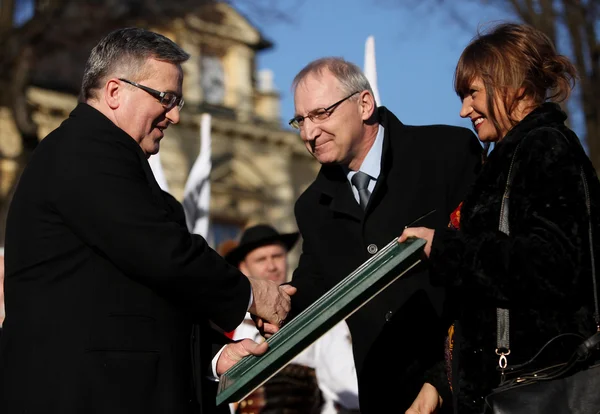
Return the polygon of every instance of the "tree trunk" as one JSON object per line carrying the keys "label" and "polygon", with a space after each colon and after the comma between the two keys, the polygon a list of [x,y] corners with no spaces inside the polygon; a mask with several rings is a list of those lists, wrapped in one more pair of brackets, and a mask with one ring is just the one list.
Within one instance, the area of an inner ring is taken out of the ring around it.
{"label": "tree trunk", "polygon": [[12,29],[13,25],[13,20],[15,4],[15,0],[0,0],[0,37],[2,37],[2,34],[8,32]]}
{"label": "tree trunk", "polygon": [[600,177],[600,149],[598,144],[600,140],[600,107],[596,104],[595,113],[586,113],[585,120],[586,129],[587,133],[586,138],[589,152],[589,156]]}

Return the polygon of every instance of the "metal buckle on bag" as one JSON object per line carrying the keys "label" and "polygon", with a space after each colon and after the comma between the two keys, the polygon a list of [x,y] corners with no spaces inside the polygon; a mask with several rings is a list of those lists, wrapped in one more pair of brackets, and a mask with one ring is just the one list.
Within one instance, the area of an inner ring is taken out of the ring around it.
{"label": "metal buckle on bag", "polygon": [[507,366],[507,360],[506,356],[510,355],[510,350],[508,349],[504,350],[506,349],[501,350],[497,348],[495,351],[496,355],[500,356],[499,361],[499,367],[504,370]]}

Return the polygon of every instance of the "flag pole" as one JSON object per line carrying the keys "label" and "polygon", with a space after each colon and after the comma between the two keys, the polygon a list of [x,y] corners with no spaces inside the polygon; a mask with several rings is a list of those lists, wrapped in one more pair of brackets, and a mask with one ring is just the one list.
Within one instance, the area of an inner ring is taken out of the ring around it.
{"label": "flag pole", "polygon": [[370,84],[374,94],[375,101],[378,106],[381,104],[377,83],[376,61],[375,54],[375,39],[372,35],[367,38],[365,46],[364,73],[368,80]]}

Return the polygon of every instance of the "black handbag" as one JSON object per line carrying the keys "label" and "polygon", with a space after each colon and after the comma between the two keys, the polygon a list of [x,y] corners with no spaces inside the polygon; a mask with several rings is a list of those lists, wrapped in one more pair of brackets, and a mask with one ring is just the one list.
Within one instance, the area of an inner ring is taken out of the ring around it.
{"label": "black handbag", "polygon": [[[497,344],[496,353],[499,357],[499,367],[501,374],[501,384],[486,397],[484,413],[503,414],[540,414],[544,413],[561,414],[600,414],[600,364],[591,362],[598,354],[598,347],[600,343],[600,317],[592,233],[591,208],[588,185],[584,171],[580,167],[580,173],[584,187],[589,224],[588,232],[591,257],[591,268],[593,281],[595,312],[594,316],[598,331],[588,339],[582,338],[582,342],[567,362],[535,370],[528,369],[547,346],[563,337],[577,334],[563,334],[551,339],[535,356],[525,363],[517,365],[508,365],[507,357],[510,353],[510,342],[509,331],[510,315],[508,309],[497,308]],[[515,149],[510,166],[500,213],[499,230],[508,235],[510,234],[508,218],[510,190],[514,176],[513,164],[523,139]],[[559,129],[551,128],[560,133],[568,141]]]}

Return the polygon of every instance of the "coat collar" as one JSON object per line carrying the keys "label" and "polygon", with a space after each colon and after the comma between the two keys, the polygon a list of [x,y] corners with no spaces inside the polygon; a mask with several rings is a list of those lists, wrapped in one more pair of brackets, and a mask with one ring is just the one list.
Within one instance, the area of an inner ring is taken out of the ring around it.
{"label": "coat collar", "polygon": [[135,153],[139,160],[145,176],[154,196],[162,200],[164,199],[162,192],[155,178],[145,154],[137,142],[128,134],[116,125],[102,113],[93,107],[85,103],[79,103],[75,109],[70,114],[69,119],[85,125],[85,130],[94,131],[102,135],[102,139],[114,141],[124,145],[128,149]]}
{"label": "coat collar", "polygon": [[558,104],[550,102],[546,102],[535,109],[512,128],[500,142],[498,146],[507,143],[519,141],[523,137],[530,131],[541,126],[556,125],[564,125],[564,121],[567,119],[567,115],[563,112]]}
{"label": "coat collar", "polygon": [[85,123],[88,130],[95,131],[104,135],[103,139],[113,140],[122,143],[145,159],[145,155],[136,141],[128,134],[116,125],[108,118],[97,109],[85,103],[79,103],[75,109],[70,114],[69,118],[78,123]]}

